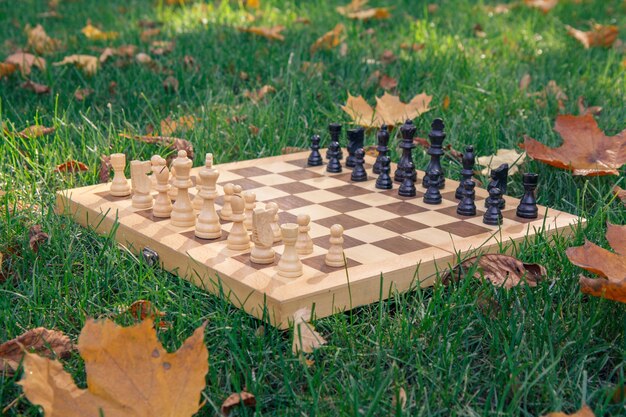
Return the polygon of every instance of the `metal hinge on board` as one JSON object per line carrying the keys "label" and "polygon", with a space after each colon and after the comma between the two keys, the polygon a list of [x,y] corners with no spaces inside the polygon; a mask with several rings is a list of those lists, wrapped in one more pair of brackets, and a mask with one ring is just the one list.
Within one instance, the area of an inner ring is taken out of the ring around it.
{"label": "metal hinge on board", "polygon": [[158,266],[160,258],[159,257],[158,253],[154,250],[148,247],[144,247],[142,251],[142,256],[145,261],[148,265],[152,267],[154,266]]}

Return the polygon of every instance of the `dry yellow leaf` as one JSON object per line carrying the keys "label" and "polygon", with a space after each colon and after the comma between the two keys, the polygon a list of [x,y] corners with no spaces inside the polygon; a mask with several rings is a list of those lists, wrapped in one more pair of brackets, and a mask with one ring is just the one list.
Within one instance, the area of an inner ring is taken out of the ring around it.
{"label": "dry yellow leaf", "polygon": [[547,13],[548,12],[552,9],[558,4],[558,0],[524,0],[524,2],[527,6],[540,9],[543,13]]}
{"label": "dry yellow leaf", "polygon": [[315,330],[313,325],[307,322],[310,318],[311,312],[307,309],[302,309],[295,312],[293,316],[294,320],[294,333],[292,346],[292,350],[295,355],[299,352],[310,353],[315,349],[328,342]]}
{"label": "dry yellow leaf", "polygon": [[477,165],[486,166],[481,172],[482,175],[488,175],[491,169],[494,169],[505,163],[509,164],[509,175],[512,175],[518,171],[518,167],[523,163],[526,157],[526,153],[524,152],[519,153],[513,149],[498,149],[495,155],[478,157],[476,161]]}
{"label": "dry yellow leaf", "polygon": [[378,8],[373,8],[361,10],[351,13],[346,14],[346,18],[347,17],[351,19],[361,20],[365,21],[374,19],[379,20],[391,18],[391,14],[389,8],[383,7]]}
{"label": "dry yellow leaf", "polygon": [[283,25],[279,25],[270,28],[268,27],[255,27],[257,26],[249,27],[238,27],[237,29],[241,32],[246,32],[261,36],[271,40],[278,40],[282,41],[286,38],[280,33],[286,28]]}
{"label": "dry yellow leaf", "polygon": [[365,127],[379,127],[384,124],[393,125],[401,123],[408,119],[413,119],[430,110],[429,105],[433,97],[423,93],[418,94],[408,103],[404,103],[400,101],[399,97],[386,93],[380,98],[376,97],[377,103],[375,110],[360,96],[355,97],[348,93],[348,98],[346,104],[342,108],[354,121],[355,123]]}
{"label": "dry yellow leaf", "polygon": [[17,70],[17,65],[9,63],[0,63],[0,79],[4,77],[7,77]]}
{"label": "dry yellow leaf", "polygon": [[188,115],[186,116],[182,116],[176,120],[173,120],[169,117],[161,121],[160,124],[161,135],[166,136],[170,136],[178,130],[191,130],[194,126],[197,119],[194,116]]}
{"label": "dry yellow leaf", "polygon": [[85,27],[80,30],[88,39],[93,40],[113,40],[119,37],[119,33],[114,31],[106,32],[101,30],[94,26],[88,21]]}
{"label": "dry yellow leaf", "polygon": [[140,35],[140,39],[144,42],[148,42],[151,38],[160,34],[161,30],[160,28],[150,28],[143,30]]}
{"label": "dry yellow leaf", "polygon": [[254,103],[257,103],[263,99],[267,94],[276,92],[276,90],[273,86],[267,85],[262,86],[259,90],[253,91],[252,92],[248,90],[244,91],[244,97],[251,99]]}
{"label": "dry yellow leaf", "polygon": [[541,417],[595,417],[594,413],[587,405],[583,405],[580,410],[579,410],[573,414],[566,414],[562,412],[554,412],[547,414]]}
{"label": "dry yellow leaf", "polygon": [[311,45],[310,52],[313,54],[319,50],[324,49],[329,50],[339,45],[342,41],[343,34],[345,30],[345,26],[341,23],[339,23],[330,31],[326,33],[316,40],[312,46]]}
{"label": "dry yellow leaf", "polygon": [[190,417],[198,411],[201,392],[205,386],[205,376],[208,371],[208,351],[203,342],[204,325],[200,326],[176,353],[167,353],[159,342],[151,318],[133,326],[124,328],[109,320],[100,321],[88,320],[81,332],[78,342],[78,349],[85,362],[87,378],[87,389],[81,389],[76,386],[70,374],[65,371],[61,363],[32,354],[26,354],[23,363],[25,373],[19,383],[29,401],[42,407],[46,417],[124,417],[167,416]]}
{"label": "dry yellow leaf", "polygon": [[345,16],[346,15],[350,13],[353,13],[363,9],[369,2],[369,0],[353,0],[348,4],[344,6],[340,6],[336,7],[337,12]]}
{"label": "dry yellow leaf", "polygon": [[38,57],[32,54],[23,52],[18,52],[11,55],[5,59],[4,63],[14,65],[19,68],[23,75],[28,76],[31,72],[31,68],[34,66],[44,72],[46,68],[46,62],[44,58]]}
{"label": "dry yellow leaf", "polygon": [[90,76],[94,75],[97,71],[99,66],[99,58],[94,56],[88,55],[84,55],[77,54],[73,55],[67,56],[61,61],[53,64],[54,66],[58,66],[63,65],[72,64],[83,71],[86,75]]}
{"label": "dry yellow leaf", "polygon": [[25,26],[25,30],[28,40],[26,45],[38,54],[50,53],[56,51],[60,46],[60,41],[50,38],[46,33],[42,25],[38,24],[34,28],[29,25]]}
{"label": "dry yellow leaf", "polygon": [[[0,344],[0,372],[6,373],[10,376],[17,370],[25,352],[36,352],[51,358],[56,357],[66,357],[74,348],[73,344],[67,336],[61,332],[56,330],[49,330],[43,327],[39,327],[34,329],[29,330],[16,338]],[[2,255],[0,252],[0,268],[2,263]],[[0,191],[0,195],[4,194]]]}
{"label": "dry yellow leaf", "polygon": [[39,137],[53,133],[56,129],[53,127],[47,127],[39,125],[33,125],[27,127],[21,131],[17,133],[18,136],[25,139],[28,138],[34,138]]}
{"label": "dry yellow leaf", "polygon": [[566,28],[569,34],[576,39],[587,49],[591,47],[609,47],[616,41],[619,31],[617,26],[611,25],[606,25],[594,24],[592,30],[587,32],[581,31],[566,24]]}

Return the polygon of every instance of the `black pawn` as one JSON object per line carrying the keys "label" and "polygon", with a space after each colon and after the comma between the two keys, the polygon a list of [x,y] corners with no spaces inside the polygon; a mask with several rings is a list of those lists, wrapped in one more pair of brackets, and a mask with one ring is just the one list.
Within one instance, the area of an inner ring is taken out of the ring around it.
{"label": "black pawn", "polygon": [[458,205],[457,210],[457,214],[464,216],[472,216],[476,215],[476,207],[473,196],[475,195],[474,189],[475,185],[474,181],[471,179],[467,179],[462,182],[463,188],[463,196]]}
{"label": "black pawn", "polygon": [[373,174],[381,174],[381,159],[387,155],[388,150],[389,134],[388,130],[387,125],[383,124],[380,129],[377,135],[377,149],[376,147],[378,153],[377,158],[373,166]]}
{"label": "black pawn", "polygon": [[308,166],[319,166],[323,164],[323,159],[319,151],[320,147],[320,135],[313,135],[311,138],[311,147],[310,145],[311,152],[308,158],[307,163]]}
{"label": "black pawn", "polygon": [[416,188],[414,182],[411,177],[411,167],[406,164],[402,182],[398,190],[398,195],[405,197],[412,197],[416,196]]}
{"label": "black pawn", "polygon": [[347,130],[348,144],[347,148],[349,156],[346,158],[345,167],[355,167],[356,163],[356,158],[355,154],[357,150],[363,148],[364,144],[365,135],[365,131],[363,127],[359,127]]}
{"label": "black pawn", "polygon": [[[330,123],[328,126],[330,137],[330,143],[336,142],[338,151],[337,158],[339,160],[343,159],[343,155],[340,143],[340,138],[342,127],[342,125],[338,123]],[[331,159],[330,153],[329,155],[331,146],[329,144],[329,148],[326,154],[326,159]]]}
{"label": "black pawn", "polygon": [[[443,172],[440,161],[441,156],[444,154],[443,147],[443,142],[445,139],[446,135],[444,131],[445,127],[444,123],[441,118],[436,118],[431,125],[431,131],[429,134],[430,146],[427,153],[432,157],[425,171],[428,173],[433,170],[438,170],[439,172]],[[437,186],[439,189],[443,189],[445,185],[445,179],[443,175],[438,177],[438,182]],[[424,188],[429,188],[429,176],[425,176],[422,183]]]}
{"label": "black pawn", "polygon": [[501,190],[497,187],[493,187],[489,192],[489,197],[487,200],[487,210],[483,217],[483,223],[488,225],[499,226],[502,222],[502,214],[498,204],[500,197],[501,199],[502,194]]}
{"label": "black pawn", "polygon": [[523,176],[523,184],[525,192],[521,199],[516,211],[516,215],[521,218],[534,219],[538,217],[538,210],[535,196],[535,192],[538,182],[538,174],[530,173],[525,173]]}
{"label": "black pawn", "polygon": [[332,173],[338,173],[342,172],[342,167],[340,163],[338,158],[339,154],[339,148],[337,142],[331,142],[326,156],[330,158],[327,165],[326,171]]}
{"label": "black pawn", "polygon": [[413,140],[416,132],[416,128],[411,120],[407,120],[400,128],[402,140],[399,146],[402,150],[402,154],[397,166],[397,168],[394,174],[394,181],[401,182],[404,178],[405,173],[409,174],[414,183],[416,180],[417,176],[413,160],[412,151],[416,146]]}
{"label": "black pawn", "polygon": [[[470,145],[465,148],[463,155],[462,163],[463,167],[461,171],[461,180],[455,192],[455,198],[459,200],[463,198],[464,194],[464,180],[472,179],[475,162],[475,157],[474,150],[473,146]],[[474,192],[472,187],[473,194]]]}
{"label": "black pawn", "polygon": [[390,163],[391,161],[389,156],[385,155],[380,158],[380,173],[376,181],[375,186],[378,189],[392,189],[392,180],[390,176]]}
{"label": "black pawn", "polygon": [[431,204],[440,204],[442,201],[442,197],[438,187],[438,179],[441,174],[441,172],[437,170],[432,170],[427,173],[429,180],[429,185],[424,195],[424,203]]}
{"label": "black pawn", "polygon": [[356,182],[360,182],[367,181],[368,177],[367,178],[367,173],[364,167],[364,156],[365,154],[363,148],[360,148],[355,151],[354,156],[355,165],[351,174],[351,181]]}

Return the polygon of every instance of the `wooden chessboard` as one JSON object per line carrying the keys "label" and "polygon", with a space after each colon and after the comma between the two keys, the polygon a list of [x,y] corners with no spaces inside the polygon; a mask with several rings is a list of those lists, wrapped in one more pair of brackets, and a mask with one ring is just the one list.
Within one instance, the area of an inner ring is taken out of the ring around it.
{"label": "wooden chessboard", "polygon": [[[132,209],[130,197],[114,197],[109,194],[109,183],[60,191],[57,196],[57,211],[71,216],[81,224],[106,235],[118,223],[115,236],[118,242],[137,253],[148,247],[158,253],[160,262],[165,269],[213,293],[224,294],[234,305],[280,328],[288,327],[294,313],[303,308],[312,309],[318,318],[377,301],[396,291],[405,291],[416,285],[431,286],[438,271],[446,270],[460,259],[482,252],[497,252],[510,248],[512,243],[537,234],[569,233],[574,225],[585,220],[567,213],[539,206],[539,218],[532,220],[518,218],[514,212],[519,200],[505,195],[504,221],[500,227],[482,224],[486,189],[476,188],[477,216],[465,217],[456,214],[457,200],[453,197],[459,182],[446,179],[442,205],[424,204],[421,182],[425,172],[418,171],[418,197],[409,198],[397,196],[398,183],[392,190],[377,190],[371,168],[375,158],[366,155],[366,168],[371,178],[365,182],[350,182],[350,168],[339,174],[327,174],[325,166],[306,167],[307,152],[219,165],[217,211],[223,203],[223,185],[232,182],[256,193],[257,203],[274,201],[280,206],[280,223],[295,223],[297,214],[311,215],[311,234],[315,252],[302,258],[304,273],[300,278],[290,279],[277,276],[276,264],[266,265],[250,264],[249,251],[238,252],[227,249],[226,237],[232,223],[223,222],[223,237],[217,240],[204,240],[194,237],[194,229],[173,227],[168,219],[153,218],[150,210]],[[340,223],[344,228],[346,268],[329,268],[323,262],[329,243],[329,227]],[[284,248],[279,243],[274,246],[278,257]],[[194,183],[199,167],[190,172]],[[189,193],[194,195],[198,192],[194,186]],[[392,164],[392,175],[396,167]]]}

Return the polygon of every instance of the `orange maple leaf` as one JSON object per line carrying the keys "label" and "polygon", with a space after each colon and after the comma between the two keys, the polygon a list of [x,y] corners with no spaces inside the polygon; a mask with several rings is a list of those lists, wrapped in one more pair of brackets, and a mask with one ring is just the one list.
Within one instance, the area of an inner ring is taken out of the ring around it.
{"label": "orange maple leaf", "polygon": [[324,49],[328,50],[333,48],[337,46],[341,43],[345,27],[343,24],[339,23],[330,31],[326,33],[316,40],[310,49],[311,54],[313,54],[319,50]]}
{"label": "orange maple leaf", "polygon": [[617,26],[611,25],[606,25],[595,24],[591,31],[585,32],[574,28],[566,24],[566,28],[569,34],[576,39],[587,49],[594,46],[603,47],[610,47],[616,41],[619,31]]}
{"label": "orange maple leaf", "polygon": [[348,93],[348,98],[346,104],[341,108],[353,119],[355,123],[365,127],[379,127],[384,124],[393,125],[401,123],[408,119],[413,119],[430,110],[429,105],[433,97],[423,93],[418,94],[408,103],[404,103],[400,101],[399,97],[386,93],[380,98],[376,97],[377,103],[375,110],[360,95],[356,97]]}
{"label": "orange maple leaf", "polygon": [[278,40],[282,41],[286,38],[281,33],[285,28],[285,26],[280,25],[272,27],[255,27],[257,26],[249,27],[238,27],[237,29],[241,32],[246,32],[261,36],[271,40]]}

